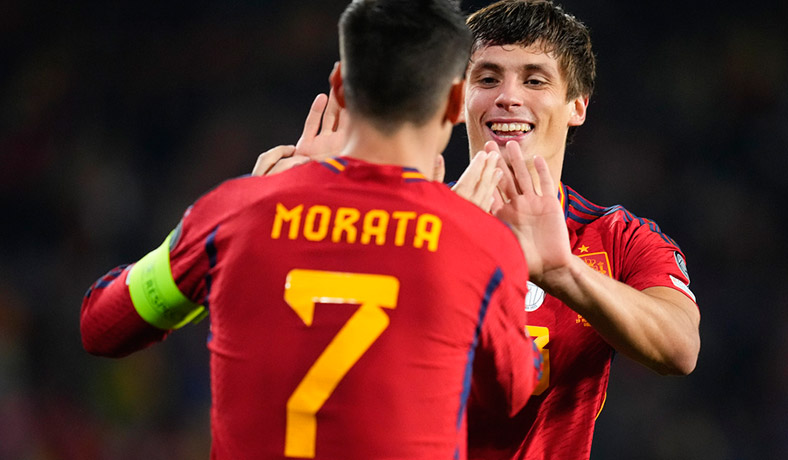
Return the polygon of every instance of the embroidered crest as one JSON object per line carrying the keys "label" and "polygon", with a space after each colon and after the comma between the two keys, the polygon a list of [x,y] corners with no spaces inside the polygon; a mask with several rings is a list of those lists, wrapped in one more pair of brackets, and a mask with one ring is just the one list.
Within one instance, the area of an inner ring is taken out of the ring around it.
{"label": "embroidered crest", "polygon": [[530,281],[527,282],[528,292],[525,299],[525,312],[532,312],[539,308],[543,304],[545,297],[545,292],[539,287]]}
{"label": "embroidered crest", "polygon": [[597,271],[612,278],[611,268],[608,256],[606,252],[596,252],[594,253],[584,254],[577,256],[583,259],[586,264]]}

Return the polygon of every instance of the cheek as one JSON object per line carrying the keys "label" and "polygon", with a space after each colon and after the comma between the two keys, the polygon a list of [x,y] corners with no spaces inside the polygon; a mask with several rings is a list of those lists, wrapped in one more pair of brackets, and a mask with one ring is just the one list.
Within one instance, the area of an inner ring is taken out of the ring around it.
{"label": "cheek", "polygon": [[468,89],[465,96],[465,106],[469,116],[480,116],[486,109],[489,105],[491,96],[484,91],[482,91],[477,88]]}

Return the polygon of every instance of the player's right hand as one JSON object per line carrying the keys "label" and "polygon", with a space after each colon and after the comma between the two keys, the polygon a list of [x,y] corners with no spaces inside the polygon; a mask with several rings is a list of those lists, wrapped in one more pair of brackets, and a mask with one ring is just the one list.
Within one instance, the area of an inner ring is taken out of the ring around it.
{"label": "player's right hand", "polygon": [[[333,156],[338,156],[345,146],[348,122],[349,117],[346,110],[339,103],[332,89],[327,96],[323,93],[317,95],[306,118],[302,134],[295,147],[298,154],[307,156],[317,161],[321,161]],[[335,64],[335,72],[339,64]]]}

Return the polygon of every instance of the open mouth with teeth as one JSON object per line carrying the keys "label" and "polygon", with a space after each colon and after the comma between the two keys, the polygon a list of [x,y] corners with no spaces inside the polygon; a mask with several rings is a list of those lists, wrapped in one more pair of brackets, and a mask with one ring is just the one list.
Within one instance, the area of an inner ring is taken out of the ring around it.
{"label": "open mouth with teeth", "polygon": [[492,122],[487,125],[498,137],[516,137],[529,132],[533,129],[533,125],[528,123],[504,123]]}

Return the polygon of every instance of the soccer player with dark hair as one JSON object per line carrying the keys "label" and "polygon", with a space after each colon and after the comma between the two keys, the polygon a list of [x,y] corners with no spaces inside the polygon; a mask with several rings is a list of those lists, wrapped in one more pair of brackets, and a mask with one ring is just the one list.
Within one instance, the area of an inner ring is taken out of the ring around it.
{"label": "soccer player with dark hair", "polygon": [[[281,458],[349,459],[464,459],[466,455],[466,402],[472,386],[477,403],[505,418],[520,412],[537,383],[542,357],[523,329],[528,269],[518,240],[508,227],[432,179],[434,165],[460,116],[471,37],[456,3],[450,0],[356,0],[347,7],[340,20],[340,63],[329,77],[336,103],[350,113],[342,156],[307,163],[275,175],[228,180],[194,202],[161,246],[133,264],[116,268],[97,281],[84,296],[81,315],[82,342],[87,352],[119,358],[165,339],[172,331],[207,315],[210,321],[212,459]],[[484,151],[473,163],[491,185],[498,153]]]}
{"label": "soccer player with dark hair", "polygon": [[[480,411],[472,402],[469,411],[470,458],[563,459],[589,459],[595,421],[604,404],[612,356],[617,351],[659,373],[684,375],[693,371],[700,348],[699,329],[700,313],[691,290],[683,252],[653,221],[636,216],[621,206],[598,206],[560,181],[569,133],[584,122],[595,79],[595,60],[587,27],[549,0],[502,0],[473,13],[467,21],[475,39],[466,79],[465,120],[472,154],[491,142],[498,146],[516,176],[507,175],[500,183],[507,206],[499,210],[500,201],[492,207],[493,213],[511,224],[518,234],[529,265],[532,284],[527,300],[528,330],[542,351],[544,360],[543,376],[524,410],[511,421]],[[543,195],[531,193],[529,168],[550,174],[549,180],[535,179],[542,187]],[[525,202],[531,203],[529,213],[511,213],[511,209],[528,209]],[[524,202],[514,208],[512,202]]]}

